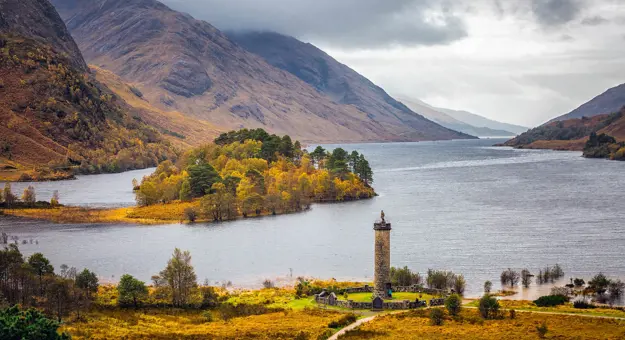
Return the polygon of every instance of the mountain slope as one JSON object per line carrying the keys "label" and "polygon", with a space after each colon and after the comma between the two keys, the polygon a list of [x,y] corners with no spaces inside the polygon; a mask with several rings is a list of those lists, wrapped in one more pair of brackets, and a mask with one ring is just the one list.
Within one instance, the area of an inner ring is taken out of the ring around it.
{"label": "mountain slope", "polygon": [[[75,45],[65,30],[63,22],[50,4],[41,0],[1,0],[0,15],[3,19],[0,31],[0,155],[0,179],[17,180],[67,178],[73,169],[82,172],[114,172],[157,165],[159,161],[175,157],[176,153],[157,131],[144,124],[125,102],[113,94],[110,90],[87,73],[80,53],[70,48]],[[20,17],[30,25],[25,29]]]}
{"label": "mountain slope", "polygon": [[561,121],[555,121],[530,130],[506,142],[502,145],[520,148],[545,149],[568,150],[575,150],[579,151],[583,150],[588,138],[592,134],[606,134],[615,138],[616,142],[621,142],[625,141],[625,107],[619,111],[611,114],[596,115],[592,117],[575,118]]}
{"label": "mountain slope", "polygon": [[435,108],[435,109],[445,113],[454,118],[472,126],[479,127],[483,127],[495,130],[506,131],[512,132],[512,136],[529,130],[529,128],[527,127],[495,121],[473,113],[467,111],[459,110],[455,110],[443,108]]}
{"label": "mountain slope", "polygon": [[393,98],[382,89],[363,76],[345,65],[340,63],[320,49],[311,44],[302,42],[292,37],[270,32],[227,32],[228,37],[249,51],[262,57],[268,63],[280,69],[287,71],[315,88],[318,92],[326,95],[336,102],[342,104],[351,105],[366,113],[369,118],[375,121],[399,122],[418,131],[414,136],[418,139],[433,139],[437,136],[442,139],[457,138],[471,138],[465,134],[460,134],[453,132],[430,121]]}
{"label": "mountain slope", "polygon": [[0,0],[0,32],[10,33],[35,39],[49,46],[52,46],[56,52],[65,53],[70,61],[72,66],[78,70],[86,72],[87,66],[77,46],[54,7],[46,0]]}
{"label": "mountain slope", "polygon": [[568,113],[550,120],[548,123],[570,119],[574,118],[589,117],[602,114],[606,114],[620,110],[625,104],[625,84],[622,84],[615,87],[611,88],[572,111]]}
{"label": "mountain slope", "polygon": [[439,124],[450,129],[476,136],[485,137],[491,137],[512,136],[516,134],[509,131],[492,129],[485,127],[479,127],[468,124],[449,115],[441,111],[441,109],[437,109],[422,101],[415,99],[400,97],[399,100],[403,103],[407,105],[410,109]]}

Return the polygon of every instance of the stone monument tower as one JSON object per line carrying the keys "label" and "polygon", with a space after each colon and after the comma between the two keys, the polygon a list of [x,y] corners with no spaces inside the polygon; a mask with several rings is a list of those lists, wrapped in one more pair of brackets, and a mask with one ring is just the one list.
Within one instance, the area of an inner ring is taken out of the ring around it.
{"label": "stone monument tower", "polygon": [[383,210],[381,213],[381,220],[374,223],[375,239],[375,251],[374,282],[374,297],[379,297],[383,299],[391,299],[390,264],[390,238],[391,224],[385,221],[385,216]]}

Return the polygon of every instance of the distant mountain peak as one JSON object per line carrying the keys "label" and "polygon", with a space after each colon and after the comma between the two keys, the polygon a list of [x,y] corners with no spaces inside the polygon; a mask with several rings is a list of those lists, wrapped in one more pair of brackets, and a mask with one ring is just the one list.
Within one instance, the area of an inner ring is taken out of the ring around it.
{"label": "distant mountain peak", "polygon": [[625,84],[621,84],[609,89],[570,112],[561,116],[555,118],[546,123],[547,124],[552,122],[584,117],[592,117],[597,115],[606,114],[619,111],[625,104]]}

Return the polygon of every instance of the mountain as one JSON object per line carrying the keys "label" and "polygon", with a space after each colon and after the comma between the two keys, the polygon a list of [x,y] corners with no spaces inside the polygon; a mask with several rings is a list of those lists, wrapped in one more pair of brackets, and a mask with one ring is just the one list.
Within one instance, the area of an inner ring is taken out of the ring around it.
{"label": "mountain", "polygon": [[89,63],[114,73],[144,94],[143,99],[161,111],[176,111],[224,129],[263,128],[273,133],[288,134],[303,141],[329,142],[346,141],[396,141],[469,138],[465,135],[439,126],[414,113],[397,111],[368,114],[354,105],[339,103],[288,72],[270,65],[262,58],[244,49],[208,23],[194,19],[189,15],[177,12],[154,0],[94,0],[53,0]]}
{"label": "mountain", "polygon": [[621,84],[608,90],[570,112],[561,116],[555,118],[548,122],[549,123],[556,121],[560,121],[574,118],[591,117],[597,115],[610,113],[619,111],[625,104],[625,84]]}
{"label": "mountain", "polygon": [[0,180],[39,180],[71,177],[72,170],[89,173],[98,172],[114,172],[157,165],[159,161],[176,157],[176,152],[160,133],[142,122],[138,114],[126,103],[88,73],[83,58],[54,8],[45,0],[0,0],[0,132]]}
{"label": "mountain", "polygon": [[625,141],[625,108],[614,113],[610,114],[597,115],[590,117],[575,118],[561,121],[556,121],[548,123],[530,130],[504,143],[503,145],[519,148],[544,149],[569,150],[583,151],[590,135],[599,135],[604,134],[614,138],[614,144]]}
{"label": "mountain", "polygon": [[413,99],[401,97],[397,98],[403,103],[407,105],[410,109],[439,124],[450,129],[476,136],[485,137],[513,136],[517,134],[510,131],[492,129],[485,127],[474,126],[455,118],[439,109],[435,108],[424,102],[417,99]]}
{"label": "mountain", "polygon": [[388,124],[400,124],[410,127],[419,132],[414,135],[417,139],[437,139],[439,135],[441,139],[455,138],[470,138],[465,134],[457,134],[431,122],[420,114],[415,112],[389,95],[381,88],[349,67],[339,62],[317,47],[309,43],[302,42],[292,37],[272,32],[227,32],[228,37],[247,50],[262,57],[266,62],[295,76],[308,84],[337,103],[353,106],[366,113],[370,119]]}
{"label": "mountain", "polygon": [[525,132],[530,128],[522,126],[495,121],[473,113],[465,111],[459,110],[455,110],[443,108],[435,108],[438,110],[445,113],[454,118],[472,126],[489,128],[490,129],[508,131],[513,133],[510,135],[516,135]]}

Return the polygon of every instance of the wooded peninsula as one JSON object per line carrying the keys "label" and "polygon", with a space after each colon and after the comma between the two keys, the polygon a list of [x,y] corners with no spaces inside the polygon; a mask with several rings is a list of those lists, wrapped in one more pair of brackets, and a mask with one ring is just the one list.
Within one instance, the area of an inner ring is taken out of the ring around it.
{"label": "wooded peninsula", "polygon": [[153,174],[133,183],[138,207],[114,209],[90,209],[59,206],[57,196],[53,205],[35,201],[33,192],[28,200],[20,202],[10,189],[5,190],[0,205],[5,208],[4,214],[44,219],[60,222],[96,222],[167,223],[185,221],[224,221],[245,217],[291,213],[308,209],[313,202],[337,202],[370,198],[376,195],[372,187],[373,174],[367,159],[356,151],[350,153],[341,148],[329,151],[319,146],[311,152],[303,149],[299,141],[294,141],[287,135],[283,136],[271,135],[262,129],[244,129],[221,134],[214,142],[189,150],[174,162],[167,160],[160,163]]}

